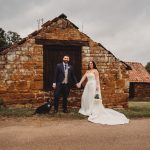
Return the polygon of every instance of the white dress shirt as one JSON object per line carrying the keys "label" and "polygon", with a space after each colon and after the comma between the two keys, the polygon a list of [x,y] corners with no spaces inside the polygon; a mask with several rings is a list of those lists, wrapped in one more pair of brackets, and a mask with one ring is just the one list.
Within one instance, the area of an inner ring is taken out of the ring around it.
{"label": "white dress shirt", "polygon": [[[63,63],[65,76],[65,77],[63,81],[62,82],[63,84],[67,84],[68,82],[68,64],[66,64],[64,62]],[[66,69],[65,70],[65,65],[66,65]]]}

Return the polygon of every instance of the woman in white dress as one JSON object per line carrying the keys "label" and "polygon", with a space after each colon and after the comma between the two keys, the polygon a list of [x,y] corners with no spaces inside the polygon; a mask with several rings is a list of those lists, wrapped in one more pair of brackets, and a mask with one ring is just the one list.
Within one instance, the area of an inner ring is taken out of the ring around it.
{"label": "woman in white dress", "polygon": [[[78,84],[79,89],[80,88],[83,81],[87,78],[88,81],[87,82],[84,89],[81,100],[81,107],[79,111],[79,113],[85,115],[85,116],[89,116],[88,119],[88,121],[95,123],[105,124],[109,125],[113,125],[129,123],[129,119],[126,118],[125,115],[112,109],[105,108],[102,103],[101,90],[100,88],[99,73],[96,67],[96,65],[94,61],[90,61],[88,65],[88,69],[86,73],[84,74],[82,78]],[[95,100],[95,94],[98,93],[99,95],[99,101]]]}

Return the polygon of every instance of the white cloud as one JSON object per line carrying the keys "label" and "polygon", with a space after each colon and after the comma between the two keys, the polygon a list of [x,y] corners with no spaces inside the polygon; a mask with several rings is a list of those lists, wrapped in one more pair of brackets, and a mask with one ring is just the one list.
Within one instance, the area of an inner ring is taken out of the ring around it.
{"label": "white cloud", "polygon": [[150,1],[148,0],[99,0],[78,0],[74,1],[68,0],[25,0],[27,1],[19,0],[0,0],[0,27],[7,31],[10,30],[18,32],[22,37],[27,35],[37,29],[37,19],[42,18],[46,21],[54,18],[63,13],[67,15],[69,20],[73,21],[82,31],[82,23],[83,25],[83,31],[92,38],[96,41],[101,43],[113,53],[120,59],[127,61],[136,61],[141,62],[145,65],[150,59],[149,50],[150,52],[150,46],[149,42],[150,36],[150,23],[149,19],[150,15]]}

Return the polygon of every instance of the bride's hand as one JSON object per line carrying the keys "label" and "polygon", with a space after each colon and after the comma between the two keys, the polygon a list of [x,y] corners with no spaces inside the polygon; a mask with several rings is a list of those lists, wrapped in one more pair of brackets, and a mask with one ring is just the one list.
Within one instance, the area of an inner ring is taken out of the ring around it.
{"label": "bride's hand", "polygon": [[98,85],[96,88],[97,92],[99,89]]}
{"label": "bride's hand", "polygon": [[76,84],[77,88],[81,88],[81,84],[79,83]]}

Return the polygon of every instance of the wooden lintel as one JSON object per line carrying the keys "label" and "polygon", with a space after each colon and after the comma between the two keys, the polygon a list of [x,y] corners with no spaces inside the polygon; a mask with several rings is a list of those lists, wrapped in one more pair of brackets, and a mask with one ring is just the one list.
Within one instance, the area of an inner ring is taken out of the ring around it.
{"label": "wooden lintel", "polygon": [[69,46],[73,45],[74,46],[89,46],[89,42],[87,41],[73,40],[60,40],[46,39],[37,39],[39,38],[35,39],[35,43],[37,44],[44,45],[56,45]]}

